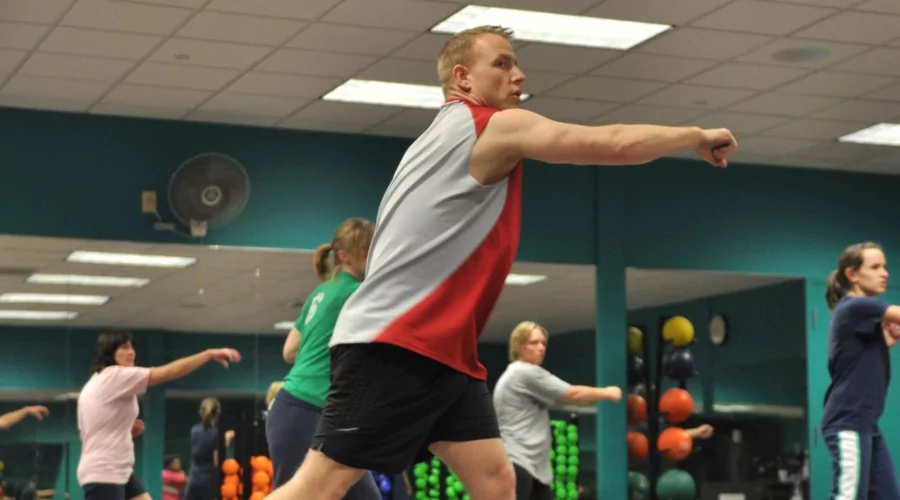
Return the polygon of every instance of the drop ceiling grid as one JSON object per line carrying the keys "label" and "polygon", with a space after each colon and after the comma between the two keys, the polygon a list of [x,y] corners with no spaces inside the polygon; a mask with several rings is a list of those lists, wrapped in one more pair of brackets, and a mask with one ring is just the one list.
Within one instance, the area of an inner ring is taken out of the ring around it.
{"label": "drop ceiling grid", "polygon": [[[146,0],[142,1],[48,0],[44,3],[9,0],[0,14],[8,35],[0,35],[0,74],[8,74],[0,92],[0,105],[293,128],[413,136],[429,124],[428,112],[380,106],[324,102],[318,98],[349,77],[374,77],[435,84],[434,55],[446,37],[427,33],[428,28],[467,3],[418,0],[380,0],[378,6],[358,0],[271,1],[253,8],[236,0]],[[695,0],[689,9],[652,0],[653,6],[620,0],[567,0],[552,4],[521,0],[500,0],[476,4],[550,9],[560,12],[676,23],[678,27],[625,53],[519,42],[517,50],[527,73],[533,72],[536,91],[529,105],[556,118],[590,124],[650,121],[671,124],[701,123],[705,126],[729,126],[741,131],[741,157],[764,163],[790,162],[826,168],[859,169],[860,161],[882,171],[891,149],[872,147],[850,153],[834,143],[835,134],[900,115],[900,10],[882,0],[809,2],[741,0]],[[826,46],[834,55],[829,61],[788,65],[770,59],[771,52],[797,44]],[[190,53],[191,61],[174,60],[181,53]]]}

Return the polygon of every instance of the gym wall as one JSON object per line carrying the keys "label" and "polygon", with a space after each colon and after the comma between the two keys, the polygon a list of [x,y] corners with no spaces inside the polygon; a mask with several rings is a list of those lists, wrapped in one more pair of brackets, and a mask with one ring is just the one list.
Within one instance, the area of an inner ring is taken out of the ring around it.
{"label": "gym wall", "polygon": [[[663,160],[649,166],[630,168],[591,168],[527,164],[524,180],[523,225],[519,260],[597,264],[599,331],[625,332],[624,317],[624,266],[785,274],[807,278],[807,332],[820,335],[809,319],[816,308],[820,323],[828,318],[811,280],[822,280],[834,266],[840,250],[851,242],[875,238],[885,244],[889,262],[900,259],[900,233],[891,230],[900,177],[741,165],[721,170],[690,161]],[[4,152],[0,194],[7,208],[0,213],[0,233],[160,242],[175,241],[173,236],[152,231],[150,220],[139,213],[140,190],[157,189],[165,213],[165,185],[178,164],[199,152],[216,151],[232,155],[246,165],[252,182],[251,200],[244,214],[230,226],[210,233],[205,244],[309,248],[329,239],[334,226],[349,216],[374,217],[381,196],[409,140],[399,139],[16,110],[0,110],[0,146]],[[598,473],[599,495],[612,498],[625,497],[625,413],[597,419],[599,451],[606,470]],[[624,384],[624,336],[601,336],[595,346],[596,369],[613,383]],[[820,406],[824,392],[824,364],[811,361],[808,376],[810,407]],[[823,447],[813,451],[812,482],[824,484],[831,473]],[[898,421],[897,405],[890,405],[884,421]],[[846,193],[865,193],[866,204],[853,201]],[[586,349],[579,349],[579,359],[594,363]],[[809,350],[810,358],[823,355],[821,350]]]}

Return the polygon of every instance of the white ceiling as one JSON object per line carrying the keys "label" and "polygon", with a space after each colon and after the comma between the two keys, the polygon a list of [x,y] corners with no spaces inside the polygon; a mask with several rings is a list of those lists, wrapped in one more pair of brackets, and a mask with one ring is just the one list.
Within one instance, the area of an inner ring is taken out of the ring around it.
{"label": "white ceiling", "polygon": [[[350,77],[436,85],[435,57],[447,36],[431,34],[427,30],[470,1],[455,0],[0,0],[0,105],[118,115],[414,137],[433,119],[434,111],[320,101],[320,97]],[[518,56],[527,73],[526,91],[534,95],[525,106],[557,119],[589,124],[647,122],[733,128],[742,146],[734,161],[900,174],[900,152],[892,148],[838,144],[835,138],[881,121],[900,120],[900,3],[895,0],[554,0],[476,0],[477,4],[675,24],[676,28],[627,52],[527,43],[518,45]],[[772,60],[773,53],[802,46],[827,49],[831,56],[817,61],[793,63]]]}
{"label": "white ceiling", "polygon": [[[79,316],[73,320],[49,322],[3,320],[2,324],[111,328],[155,329],[184,332],[284,334],[273,329],[275,322],[295,320],[307,295],[318,283],[311,266],[311,251],[224,247],[178,244],[159,244],[0,235],[0,293],[84,293],[109,295],[113,298],[103,306],[86,306],[39,304],[0,304],[0,309],[29,309],[78,311]],[[529,319],[542,323],[553,333],[593,329],[595,324],[595,273],[593,265],[571,265],[516,262],[513,273],[547,275],[546,281],[527,286],[507,286],[482,338],[489,342],[505,342],[511,329],[520,321]],[[763,286],[787,280],[780,277],[670,270],[627,269],[628,309],[657,306]],[[70,263],[64,260],[73,250],[86,250],[195,257],[198,261],[187,269],[167,269]],[[95,274],[147,278],[151,281],[142,288],[83,287],[31,284],[25,280],[33,272],[56,274]]]}

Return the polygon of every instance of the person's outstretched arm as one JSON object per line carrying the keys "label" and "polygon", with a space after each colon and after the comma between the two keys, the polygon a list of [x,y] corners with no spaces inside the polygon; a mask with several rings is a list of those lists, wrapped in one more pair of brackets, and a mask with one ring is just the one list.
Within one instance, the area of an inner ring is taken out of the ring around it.
{"label": "person's outstretched arm", "polygon": [[589,126],[559,122],[525,109],[510,109],[494,113],[475,145],[471,167],[473,175],[477,180],[488,183],[505,177],[520,159],[532,159],[554,164],[593,165],[641,165],[670,154],[691,151],[714,166],[727,167],[727,157],[737,149],[737,141],[729,130],[649,125],[619,125]]}
{"label": "person's outstretched arm", "polygon": [[153,386],[181,378],[195,371],[210,361],[215,361],[227,368],[230,362],[239,362],[242,358],[237,350],[229,348],[221,348],[217,349],[208,349],[197,354],[178,359],[160,367],[151,368],[148,385]]}
{"label": "person's outstretched arm", "polygon": [[573,385],[561,379],[539,365],[527,365],[527,369],[522,370],[523,385],[529,394],[548,405],[561,403],[581,405],[593,403],[604,400],[617,401],[621,399],[621,389],[615,387],[599,388],[580,385]]}
{"label": "person's outstretched arm", "polygon": [[622,396],[622,390],[618,387],[611,386],[607,387],[596,387],[580,385],[573,385],[563,395],[560,402],[571,404],[581,405],[594,403],[606,400],[616,402],[620,401]]}
{"label": "person's outstretched arm", "polygon": [[0,416],[0,430],[7,430],[16,425],[29,415],[38,420],[41,420],[50,413],[47,407],[41,406],[27,406]]}

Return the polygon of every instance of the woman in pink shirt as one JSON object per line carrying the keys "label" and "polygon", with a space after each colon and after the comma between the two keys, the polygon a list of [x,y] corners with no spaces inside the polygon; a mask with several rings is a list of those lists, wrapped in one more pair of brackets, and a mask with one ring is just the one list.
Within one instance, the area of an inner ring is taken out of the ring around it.
{"label": "woman in pink shirt", "polygon": [[240,362],[240,354],[231,348],[209,349],[194,355],[179,359],[160,367],[138,367],[134,365],[135,353],[131,334],[126,332],[102,333],[96,343],[91,377],[82,389],[78,398],[77,415],[82,448],[77,473],[79,483],[83,488],[85,500],[152,500],[140,480],[133,474],[134,458],[133,438],[143,433],[144,425],[138,418],[139,413],[138,396],[146,392],[149,387],[186,376],[213,359],[227,368],[230,362]]}
{"label": "woman in pink shirt", "polygon": [[174,455],[170,455],[165,458],[164,467],[162,474],[163,494],[162,493],[163,500],[181,500],[185,484],[187,479],[185,474],[182,469],[180,458]]}

